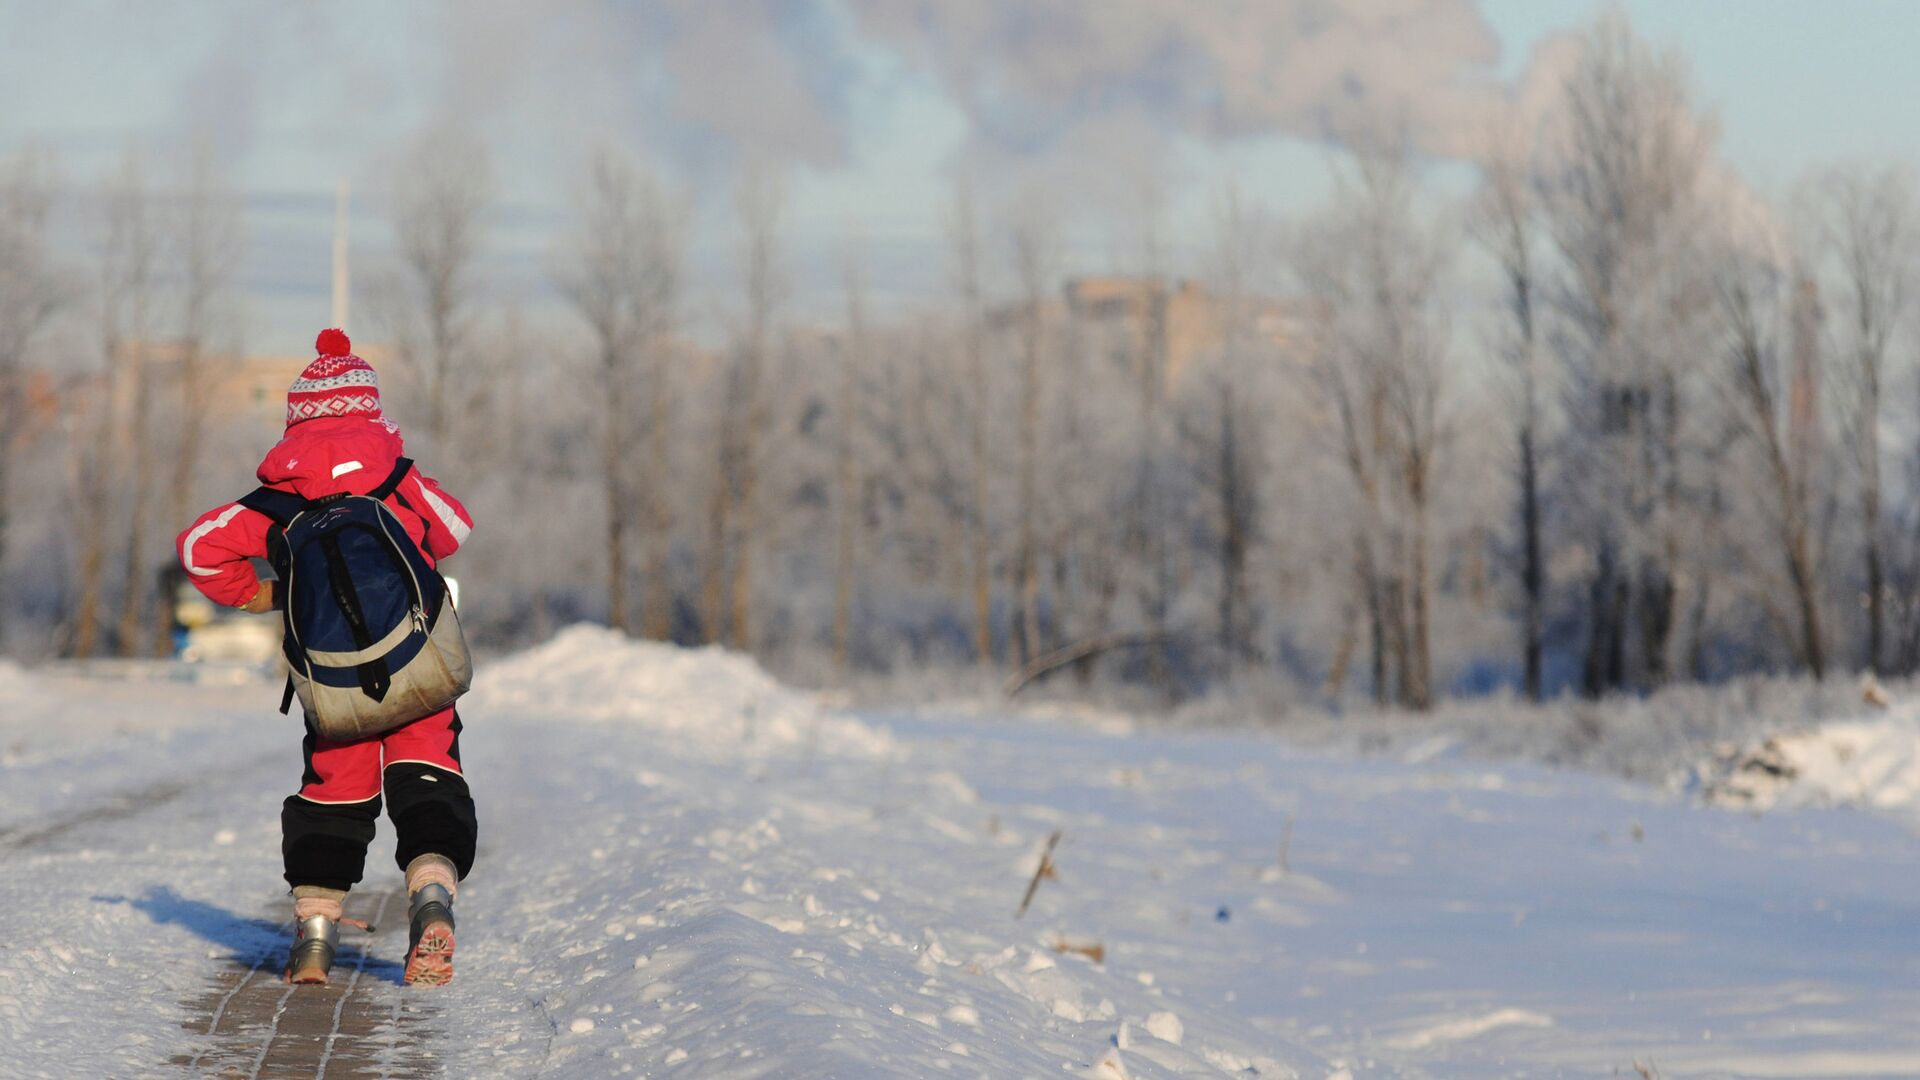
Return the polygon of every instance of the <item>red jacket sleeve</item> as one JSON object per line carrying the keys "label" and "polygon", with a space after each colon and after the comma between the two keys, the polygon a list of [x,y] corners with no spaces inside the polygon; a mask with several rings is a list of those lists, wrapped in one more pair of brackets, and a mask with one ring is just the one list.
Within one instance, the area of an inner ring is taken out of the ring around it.
{"label": "red jacket sleeve", "polygon": [[426,525],[423,546],[427,554],[437,562],[446,559],[456,552],[469,535],[472,527],[472,519],[462,504],[443,490],[437,482],[415,467],[402,483],[400,490]]}
{"label": "red jacket sleeve", "polygon": [[182,565],[195,585],[210,599],[225,606],[241,607],[258,592],[259,579],[249,559],[266,556],[266,538],[271,522],[265,515],[235,503],[229,503],[206,512],[178,537],[176,547]]}

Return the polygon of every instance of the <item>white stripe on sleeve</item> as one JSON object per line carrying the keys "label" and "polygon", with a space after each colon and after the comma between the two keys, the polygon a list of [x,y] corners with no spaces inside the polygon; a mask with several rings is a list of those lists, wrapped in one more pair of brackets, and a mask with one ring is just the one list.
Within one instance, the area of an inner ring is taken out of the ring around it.
{"label": "white stripe on sleeve", "polygon": [[193,549],[197,542],[216,529],[226,527],[245,507],[236,503],[216,517],[200,524],[189,532],[182,545],[182,560],[189,573],[200,576],[213,576],[220,572],[216,569],[207,569],[196,566],[193,561]]}
{"label": "white stripe on sleeve", "polygon": [[464,542],[470,534],[470,527],[466,525],[447,503],[439,497],[421,481],[416,478],[416,485],[435,515],[457,544]]}

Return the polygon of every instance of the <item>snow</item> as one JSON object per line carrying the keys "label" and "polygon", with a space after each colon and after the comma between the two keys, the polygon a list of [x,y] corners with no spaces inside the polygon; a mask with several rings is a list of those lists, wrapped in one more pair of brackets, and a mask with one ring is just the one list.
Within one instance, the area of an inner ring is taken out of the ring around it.
{"label": "snow", "polygon": [[1855,806],[1887,812],[1920,826],[1920,706],[1906,705],[1880,719],[1838,721],[1772,736],[1736,752],[1722,754],[1696,768],[1695,782],[1709,801],[1738,808],[1769,809],[1778,807]]}
{"label": "snow", "polygon": [[[1650,1060],[1664,1076],[1919,1075],[1920,854],[1902,817],[1823,805],[1897,790],[1897,740],[1857,741],[1857,790],[1813,767],[1800,774],[1838,794],[1776,793],[1767,815],[1729,814],[1623,779],[1425,753],[1413,761],[1304,750],[1254,735],[1159,732],[917,712],[851,713],[778,685],[746,659],[716,650],[676,650],[577,627],[543,648],[489,665],[464,708],[466,764],[481,806],[479,869],[461,888],[459,977],[444,991],[407,991],[370,963],[367,994],[418,1022],[378,1037],[419,1040],[447,1076],[1445,1077],[1626,1075]],[[0,737],[26,746],[0,766],[0,1032],[10,1076],[151,1075],[206,1048],[192,1005],[222,972],[285,948],[276,809],[299,777],[298,726],[273,712],[279,688],[0,670]],[[398,882],[385,825],[349,911],[370,916]],[[1054,830],[1063,835],[1024,919],[1015,909]]]}
{"label": "snow", "polygon": [[602,626],[578,625],[565,629],[545,644],[485,668],[468,712],[533,713],[548,709],[563,710],[569,719],[645,727],[662,737],[673,737],[681,751],[734,758],[795,749],[871,757],[887,755],[893,747],[887,733],[829,712],[814,697],[783,688],[749,658],[716,648],[690,649],[632,640]]}
{"label": "snow", "polygon": [[1844,680],[1750,676],[1719,685],[1675,684],[1642,698],[1624,696],[1597,702],[1568,697],[1537,706],[1509,696],[1447,700],[1428,713],[1366,710],[1331,714],[1308,709],[1290,709],[1277,716],[1244,698],[1227,693],[1185,705],[1174,715],[1175,722],[1210,727],[1253,724],[1284,733],[1288,741],[1348,752],[1391,755],[1415,764],[1456,755],[1492,761],[1525,761],[1606,773],[1680,791],[1703,748],[1719,745],[1739,746],[1771,735],[1869,713],[1862,692],[1882,693],[1878,687],[1857,687]]}
{"label": "snow", "polygon": [[1506,1008],[1481,1015],[1448,1020],[1395,1037],[1391,1043],[1400,1048],[1416,1050],[1428,1047],[1440,1042],[1472,1039],[1504,1026],[1552,1027],[1552,1018],[1522,1009]]}

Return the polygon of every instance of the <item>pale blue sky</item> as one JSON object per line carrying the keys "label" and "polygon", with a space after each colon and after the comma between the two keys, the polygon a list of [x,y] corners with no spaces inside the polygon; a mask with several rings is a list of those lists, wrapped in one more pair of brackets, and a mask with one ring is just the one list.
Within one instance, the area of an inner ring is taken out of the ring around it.
{"label": "pale blue sky", "polygon": [[[41,145],[75,187],[90,187],[136,141],[167,183],[196,132],[210,132],[250,206],[248,345],[274,351],[300,348],[326,313],[328,197],[340,174],[356,184],[358,269],[371,270],[388,245],[379,205],[398,145],[427,123],[454,118],[493,149],[502,208],[493,216],[488,281],[502,295],[543,288],[574,175],[594,144],[627,145],[694,196],[699,294],[693,319],[712,327],[728,319],[733,238],[727,189],[741,161],[763,156],[784,166],[792,196],[788,235],[796,313],[832,318],[844,237],[857,236],[882,305],[909,305],[943,287],[941,239],[956,161],[973,161],[988,216],[1012,211],[1043,187],[1067,232],[1064,270],[1138,261],[1140,244],[1128,222],[1148,174],[1166,191],[1176,261],[1205,243],[1207,209],[1230,178],[1254,201],[1298,212],[1326,188],[1326,148],[1309,135],[1327,87],[1287,90],[1259,58],[1220,60],[1238,44],[1213,1],[1115,0],[1056,36],[1079,44],[1043,52],[1007,29],[1033,0],[940,0],[943,37],[926,38],[898,15],[917,0],[662,0],[641,4],[278,4],[0,1],[0,153]],[[1724,156],[1763,194],[1778,194],[1810,165],[1863,156],[1920,164],[1920,3],[1903,0],[1637,0],[1622,5],[1640,34],[1688,56],[1702,101],[1721,118]],[[1437,17],[1345,41],[1347,78],[1409,93],[1522,79],[1541,40],[1585,25],[1601,8],[1589,0],[1439,0],[1407,9]],[[1288,0],[1245,16],[1282,37],[1301,19]],[[1458,117],[1439,104],[1422,120],[1437,128]],[[1319,56],[1297,53],[1278,69],[1307,70]],[[84,214],[72,212],[71,242],[85,242]],[[1202,87],[1181,81],[1205,68]]]}
{"label": "pale blue sky", "polygon": [[[1678,46],[1688,58],[1702,102],[1717,111],[1724,135],[1723,154],[1761,189],[1789,182],[1811,163],[1868,157],[1897,158],[1920,166],[1920,5],[1909,0],[1637,0],[1622,4],[1638,32],[1655,43]],[[1602,6],[1589,0],[1482,0],[1481,7],[1506,45],[1502,64],[1510,75],[1542,36],[1590,20]]]}

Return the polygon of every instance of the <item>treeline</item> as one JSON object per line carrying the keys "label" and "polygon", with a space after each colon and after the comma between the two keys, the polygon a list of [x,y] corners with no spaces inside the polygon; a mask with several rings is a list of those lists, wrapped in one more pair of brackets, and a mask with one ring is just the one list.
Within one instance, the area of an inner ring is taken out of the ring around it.
{"label": "treeline", "polygon": [[[1590,28],[1579,63],[1546,119],[1490,130],[1471,194],[1439,183],[1392,125],[1344,134],[1331,200],[1286,216],[1244,190],[1220,193],[1208,236],[1173,236],[1162,204],[1107,224],[1125,260],[1070,287],[1067,193],[1030,190],[991,201],[958,184],[945,222],[947,290],[914,311],[875,316],[858,243],[843,252],[844,315],[825,328],[794,317],[780,177],[750,171],[733,198],[736,280],[719,296],[693,296],[689,196],[615,149],[584,168],[551,258],[553,295],[500,304],[489,286],[489,161],[479,143],[443,132],[424,137],[397,165],[388,206],[397,258],[361,288],[355,327],[416,454],[468,500],[480,525],[453,570],[467,581],[464,613],[484,642],[517,644],[573,619],[602,620],[648,638],[741,647],[803,680],[942,666],[1013,684],[1030,677],[1138,683],[1172,699],[1246,683],[1423,708],[1442,695],[1499,687],[1598,695],[1755,670],[1911,672],[1920,666],[1920,348],[1911,300],[1916,261],[1915,183],[1904,167],[1864,162],[1816,169],[1775,205],[1754,193],[1723,162],[1680,57],[1648,46],[1616,15]],[[29,158],[0,187],[0,543],[11,650],[139,654],[158,647],[156,572],[189,508],[241,489],[273,429],[207,415],[216,338],[234,328],[241,213],[208,164],[151,186],[132,162],[88,204],[100,238],[85,257],[55,250],[46,225],[58,178]],[[722,340],[696,342],[691,312],[705,302],[727,313]],[[58,416],[34,410],[39,386],[54,387]]]}

